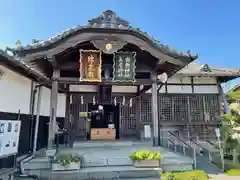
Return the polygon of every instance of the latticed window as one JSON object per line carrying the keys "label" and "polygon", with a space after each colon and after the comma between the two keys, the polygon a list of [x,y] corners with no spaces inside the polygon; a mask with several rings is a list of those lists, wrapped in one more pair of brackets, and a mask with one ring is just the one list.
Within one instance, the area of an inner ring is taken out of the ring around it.
{"label": "latticed window", "polygon": [[205,95],[204,98],[204,102],[205,106],[204,110],[205,121],[215,121],[220,114],[220,106],[219,97],[216,93],[216,95]]}
{"label": "latticed window", "polygon": [[204,108],[203,95],[191,95],[193,96],[189,96],[190,108],[190,117],[192,122],[199,122],[204,121]]}
{"label": "latticed window", "polygon": [[173,115],[174,121],[188,121],[188,96],[186,95],[175,95],[172,97],[173,109]]}
{"label": "latticed window", "polygon": [[158,102],[159,116],[159,120],[161,121],[165,121],[165,122],[169,121],[173,121],[174,120],[173,117],[173,102],[172,104],[173,100],[173,97],[168,95],[162,95],[158,97]]}
{"label": "latticed window", "polygon": [[141,101],[140,105],[141,109],[140,111],[141,117],[141,122],[144,123],[151,123],[152,121],[152,116],[151,101],[151,96],[149,95],[145,95],[147,96],[141,96]]}

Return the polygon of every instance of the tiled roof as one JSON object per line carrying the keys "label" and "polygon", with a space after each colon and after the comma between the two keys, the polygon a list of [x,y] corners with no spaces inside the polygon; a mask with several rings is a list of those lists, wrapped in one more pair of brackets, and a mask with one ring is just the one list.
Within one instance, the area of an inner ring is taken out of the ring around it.
{"label": "tiled roof", "polygon": [[191,62],[191,63],[184,67],[184,68],[177,72],[177,74],[182,75],[194,75],[211,76],[240,76],[240,69],[221,68],[217,68],[209,66],[210,70],[211,71],[203,71],[202,68],[204,66],[199,63],[195,62]]}
{"label": "tiled roof", "polygon": [[144,37],[146,39],[151,41],[161,52],[170,56],[178,58],[179,57],[187,57],[195,59],[197,58],[197,55],[193,55],[189,52],[191,51],[185,52],[180,52],[176,50],[171,48],[167,45],[165,45],[161,43],[153,37],[148,35],[147,32],[142,31],[140,28],[136,28],[132,27],[129,23],[116,15],[116,13],[110,10],[106,10],[108,11],[103,12],[99,17],[89,20],[87,25],[83,26],[79,25],[73,28],[64,31],[64,32],[60,33],[55,36],[43,41],[33,40],[32,44],[26,46],[22,46],[18,40],[18,47],[16,48],[7,48],[7,50],[11,51],[15,54],[18,55],[22,55],[26,54],[22,52],[26,52],[30,50],[35,50],[50,46],[55,43],[56,43],[77,33],[83,31],[81,30],[94,29],[112,29],[118,31],[133,33],[137,34]]}
{"label": "tiled roof", "polygon": [[16,66],[22,69],[26,72],[28,73],[26,74],[32,74],[36,79],[40,79],[39,78],[46,81],[47,80],[51,80],[48,78],[41,72],[35,67],[34,66],[32,67],[25,63],[23,63],[25,62],[19,59],[16,59],[15,57],[8,54],[4,51],[0,49],[0,59],[1,57],[1,56],[6,59],[9,63],[7,63],[13,66]]}

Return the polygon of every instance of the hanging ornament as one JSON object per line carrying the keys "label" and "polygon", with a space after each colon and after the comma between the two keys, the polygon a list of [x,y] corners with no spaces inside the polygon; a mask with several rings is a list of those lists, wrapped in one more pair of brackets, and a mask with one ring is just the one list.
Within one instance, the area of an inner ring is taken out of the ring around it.
{"label": "hanging ornament", "polygon": [[129,105],[129,107],[132,107],[132,98],[130,98]]}
{"label": "hanging ornament", "polygon": [[115,96],[114,98],[114,104],[116,107],[117,104],[117,100]]}
{"label": "hanging ornament", "polygon": [[122,103],[123,107],[125,104],[125,96],[123,96]]}
{"label": "hanging ornament", "polygon": [[92,101],[93,99],[93,105],[95,105],[96,104],[96,100],[94,95]]}
{"label": "hanging ornament", "polygon": [[81,98],[81,104],[84,104],[84,99],[82,95]]}
{"label": "hanging ornament", "polygon": [[72,95],[70,95],[70,104],[72,104]]}

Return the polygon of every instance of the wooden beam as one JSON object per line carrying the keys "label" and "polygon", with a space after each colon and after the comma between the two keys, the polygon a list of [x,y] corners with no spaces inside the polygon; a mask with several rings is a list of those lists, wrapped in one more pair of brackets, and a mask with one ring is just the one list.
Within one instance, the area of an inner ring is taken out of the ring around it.
{"label": "wooden beam", "polygon": [[99,85],[103,84],[108,85],[123,85],[121,86],[125,85],[128,86],[141,85],[141,84],[150,85],[151,87],[152,81],[149,79],[136,79],[136,81],[134,82],[113,82],[112,79],[106,80],[102,80],[102,82],[81,82],[80,83],[79,78],[75,77],[60,77],[59,79],[58,77],[58,81],[61,85],[62,83],[67,84],[71,84],[88,85]]}

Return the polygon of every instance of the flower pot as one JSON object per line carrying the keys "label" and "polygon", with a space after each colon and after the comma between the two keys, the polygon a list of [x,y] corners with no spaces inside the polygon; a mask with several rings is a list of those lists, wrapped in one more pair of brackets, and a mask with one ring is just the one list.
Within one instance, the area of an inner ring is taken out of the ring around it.
{"label": "flower pot", "polygon": [[138,168],[143,168],[144,167],[148,168],[149,166],[149,168],[160,167],[160,160],[135,160],[134,162],[134,166]]}
{"label": "flower pot", "polygon": [[55,171],[75,171],[80,169],[80,162],[78,163],[73,162],[64,166],[58,163],[52,163],[52,170]]}

